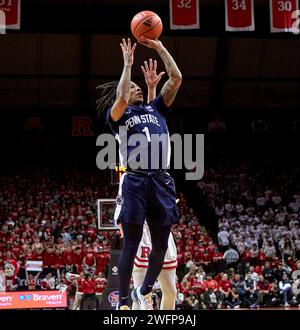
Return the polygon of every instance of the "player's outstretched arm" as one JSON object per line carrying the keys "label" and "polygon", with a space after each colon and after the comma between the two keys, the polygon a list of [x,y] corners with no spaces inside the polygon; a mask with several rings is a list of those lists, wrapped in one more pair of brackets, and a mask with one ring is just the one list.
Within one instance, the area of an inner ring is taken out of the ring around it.
{"label": "player's outstretched arm", "polygon": [[123,38],[120,46],[122,50],[124,63],[122,74],[117,88],[117,92],[116,99],[114,103],[112,108],[111,115],[113,121],[118,121],[122,116],[128,104],[130,96],[131,71],[134,60],[134,52],[136,47],[136,43],[131,47],[131,41],[128,37],[127,44],[125,39]]}
{"label": "player's outstretched arm", "polygon": [[176,62],[168,51],[158,39],[154,40],[144,38],[143,42],[139,42],[148,47],[156,50],[161,58],[164,64],[169,77],[167,81],[160,92],[163,98],[165,104],[169,107],[171,106],[174,100],[182,81],[182,76],[180,71],[177,66]]}
{"label": "player's outstretched arm", "polygon": [[145,81],[147,85],[148,89],[148,92],[147,103],[151,102],[156,96],[156,88],[161,78],[165,73],[166,72],[162,72],[157,75],[157,61],[155,60],[153,61],[150,57],[149,62],[145,61],[144,62],[144,66],[141,66],[142,71],[144,75]]}

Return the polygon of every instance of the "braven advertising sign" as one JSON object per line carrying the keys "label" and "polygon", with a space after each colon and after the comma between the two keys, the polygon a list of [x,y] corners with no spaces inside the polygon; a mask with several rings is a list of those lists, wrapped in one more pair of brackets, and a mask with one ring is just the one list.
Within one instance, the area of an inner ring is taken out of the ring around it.
{"label": "braven advertising sign", "polygon": [[27,291],[25,292],[6,292],[0,293],[0,309],[20,309],[43,308],[63,308],[67,307],[67,296],[66,292],[54,291]]}

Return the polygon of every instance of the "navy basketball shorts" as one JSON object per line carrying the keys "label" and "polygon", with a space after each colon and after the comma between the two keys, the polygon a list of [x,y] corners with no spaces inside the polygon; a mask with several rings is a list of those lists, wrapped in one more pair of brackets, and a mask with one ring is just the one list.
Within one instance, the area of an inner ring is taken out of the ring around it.
{"label": "navy basketball shorts", "polygon": [[141,175],[129,172],[122,174],[120,182],[118,194],[116,201],[116,207],[114,219],[119,223],[125,223],[143,225],[146,218],[149,224],[158,227],[170,226],[178,222],[179,216],[178,208],[176,204],[176,195],[174,181],[172,177],[166,172],[165,172],[151,176]]}

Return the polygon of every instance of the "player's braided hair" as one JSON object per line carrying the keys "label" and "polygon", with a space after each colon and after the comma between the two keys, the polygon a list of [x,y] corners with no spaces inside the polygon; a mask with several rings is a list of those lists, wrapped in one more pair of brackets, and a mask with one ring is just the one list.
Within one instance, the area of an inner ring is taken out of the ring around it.
{"label": "player's braided hair", "polygon": [[117,87],[119,82],[117,81],[113,81],[108,83],[107,83],[97,86],[96,88],[100,93],[100,97],[96,102],[97,106],[96,107],[99,116],[103,116],[105,110],[112,106],[116,98]]}

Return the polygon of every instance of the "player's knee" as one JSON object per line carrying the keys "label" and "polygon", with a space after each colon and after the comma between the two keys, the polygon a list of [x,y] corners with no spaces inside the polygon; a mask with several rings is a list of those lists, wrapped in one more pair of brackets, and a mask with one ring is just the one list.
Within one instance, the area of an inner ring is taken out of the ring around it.
{"label": "player's knee", "polygon": [[171,286],[170,285],[167,289],[163,290],[162,291],[163,296],[167,299],[170,300],[176,299],[177,292],[175,287]]}

